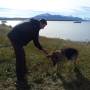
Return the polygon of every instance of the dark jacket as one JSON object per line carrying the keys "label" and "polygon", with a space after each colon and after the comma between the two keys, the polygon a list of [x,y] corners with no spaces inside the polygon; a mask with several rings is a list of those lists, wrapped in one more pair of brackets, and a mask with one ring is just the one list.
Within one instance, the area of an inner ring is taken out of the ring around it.
{"label": "dark jacket", "polygon": [[37,48],[42,49],[42,47],[39,42],[39,37],[40,23],[38,20],[32,19],[26,22],[24,22],[15,26],[8,34],[8,36],[11,40],[15,42],[19,45],[22,46],[27,45],[28,42],[32,40],[33,40],[34,43]]}

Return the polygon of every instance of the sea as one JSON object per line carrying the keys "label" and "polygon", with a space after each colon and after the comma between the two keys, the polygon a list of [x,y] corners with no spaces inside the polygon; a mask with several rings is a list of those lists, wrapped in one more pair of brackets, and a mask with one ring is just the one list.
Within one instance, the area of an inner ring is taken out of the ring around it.
{"label": "sea", "polygon": [[[66,40],[75,41],[86,42],[90,42],[90,21],[86,21],[78,22],[75,23],[74,21],[48,21],[47,24],[47,26],[43,29],[40,30],[40,36],[43,36],[51,38],[58,38]],[[7,21],[6,24],[12,26],[13,27],[18,24],[24,21]]]}

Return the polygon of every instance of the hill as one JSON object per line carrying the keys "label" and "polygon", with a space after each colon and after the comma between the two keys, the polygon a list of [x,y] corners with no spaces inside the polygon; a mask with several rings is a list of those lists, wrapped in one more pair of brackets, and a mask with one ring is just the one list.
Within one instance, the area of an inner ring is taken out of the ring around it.
{"label": "hill", "polygon": [[[68,16],[58,15],[54,15],[46,13],[45,14],[41,14],[33,17],[29,17],[32,18],[40,19],[43,18],[49,21],[82,21],[83,19],[78,17]],[[30,19],[28,18],[22,18],[18,17],[14,18],[2,17],[0,17],[0,20],[3,20],[1,21],[6,20],[23,20]]]}
{"label": "hill", "polygon": [[57,15],[53,15],[46,13],[45,14],[41,14],[34,17],[33,18],[39,19],[43,18],[49,21],[82,21],[84,19],[77,17],[69,16]]}

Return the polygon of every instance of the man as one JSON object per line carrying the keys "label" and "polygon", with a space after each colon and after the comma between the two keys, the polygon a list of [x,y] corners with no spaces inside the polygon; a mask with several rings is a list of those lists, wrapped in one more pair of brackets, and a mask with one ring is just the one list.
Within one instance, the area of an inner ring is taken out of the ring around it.
{"label": "man", "polygon": [[16,57],[16,72],[17,80],[20,81],[24,81],[25,76],[27,71],[26,66],[25,58],[25,54],[23,46],[27,45],[29,41],[33,40],[34,44],[39,50],[43,51],[43,53],[47,54],[46,50],[43,49],[39,42],[39,30],[41,29],[45,29],[43,28],[47,25],[47,21],[44,19],[38,20],[32,19],[26,22],[24,22],[15,26],[12,30],[12,32],[11,30],[8,34],[8,37],[10,40],[14,49]]}

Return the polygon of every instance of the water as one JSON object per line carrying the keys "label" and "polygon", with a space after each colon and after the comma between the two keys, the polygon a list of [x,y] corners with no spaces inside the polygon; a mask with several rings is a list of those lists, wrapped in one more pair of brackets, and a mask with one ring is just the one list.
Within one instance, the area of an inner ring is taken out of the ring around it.
{"label": "water", "polygon": [[[42,30],[40,30],[40,35],[43,36],[54,38],[58,38],[67,40],[76,41],[86,41],[86,42],[90,41],[90,22],[75,23],[72,22],[74,21],[48,21],[48,25]],[[8,22],[5,24],[9,25],[14,26],[22,21],[7,21]]]}
{"label": "water", "polygon": [[41,31],[41,35],[52,37],[60,38],[63,39],[67,40],[68,38],[68,40],[77,41],[87,41],[85,42],[90,41],[90,22],[75,23],[72,22],[74,21],[50,21],[49,20],[48,25],[45,29],[46,30]]}

